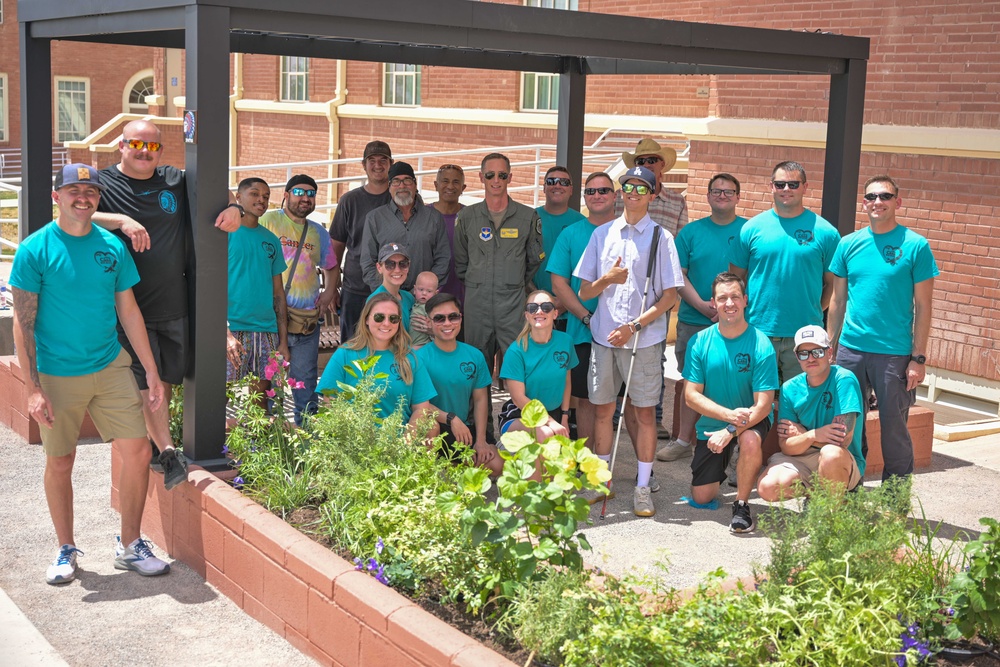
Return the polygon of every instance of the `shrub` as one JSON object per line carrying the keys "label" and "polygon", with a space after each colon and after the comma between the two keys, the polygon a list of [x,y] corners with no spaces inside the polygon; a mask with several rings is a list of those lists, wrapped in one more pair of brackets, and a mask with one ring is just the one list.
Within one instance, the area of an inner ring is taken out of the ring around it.
{"label": "shrub", "polygon": [[953,595],[954,625],[950,627],[949,637],[956,640],[959,632],[966,637],[973,637],[977,632],[992,640],[1000,640],[1000,523],[992,518],[981,518],[979,522],[987,528],[978,538],[968,543],[964,549],[967,559],[966,568],[956,574],[950,585],[950,591]]}

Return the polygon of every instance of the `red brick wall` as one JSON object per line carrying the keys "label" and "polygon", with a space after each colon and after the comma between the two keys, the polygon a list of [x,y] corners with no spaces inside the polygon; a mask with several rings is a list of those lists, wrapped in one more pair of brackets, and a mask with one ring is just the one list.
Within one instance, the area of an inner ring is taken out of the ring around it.
{"label": "red brick wall", "polygon": [[[322,160],[328,159],[329,124],[325,117],[251,112],[239,112],[238,117],[238,149],[237,163],[243,165]],[[284,182],[288,177],[285,169],[277,170],[256,170],[252,173],[242,171],[238,177],[257,176],[271,182]],[[327,178],[327,167],[317,167],[305,171],[317,178]]]}

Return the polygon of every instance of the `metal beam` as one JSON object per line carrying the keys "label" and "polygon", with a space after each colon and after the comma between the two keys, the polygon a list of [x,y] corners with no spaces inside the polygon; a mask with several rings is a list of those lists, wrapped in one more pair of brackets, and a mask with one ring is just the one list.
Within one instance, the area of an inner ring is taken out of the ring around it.
{"label": "metal beam", "polygon": [[88,35],[79,35],[67,39],[67,41],[147,47],[152,48],[156,47],[181,49],[185,49],[185,40],[184,29],[179,30]]}
{"label": "metal beam", "polygon": [[36,38],[69,39],[80,36],[103,35],[184,29],[184,8],[165,8],[163,9],[150,9],[128,13],[104,14],[40,21],[32,24],[32,33]]}
{"label": "metal beam", "polygon": [[22,175],[22,202],[26,209],[20,216],[19,238],[23,239],[52,220],[52,146],[54,138],[53,120],[51,56],[50,40],[31,37],[31,23],[19,23],[20,60]]}
{"label": "metal beam", "polygon": [[557,163],[567,168],[574,184],[569,204],[572,209],[579,210],[580,204],[581,185],[583,180],[583,151],[585,124],[586,80],[583,60],[569,58],[567,71],[560,74],[559,81],[557,140]]}
{"label": "metal beam", "polygon": [[192,374],[185,378],[184,446],[186,456],[203,464],[223,464],[221,451],[225,438],[226,376],[225,342],[226,338],[228,265],[227,235],[214,227],[215,216],[227,205],[228,151],[218,145],[228,136],[229,52],[229,10],[223,7],[191,6],[186,9],[186,112],[193,113],[196,121],[196,143],[185,143],[186,185],[194,242],[194,273],[189,279],[193,352]]}
{"label": "metal beam", "polygon": [[835,225],[843,236],[855,230],[857,192],[862,138],[867,60],[850,60],[846,74],[831,77],[822,208],[823,217]]}
{"label": "metal beam", "polygon": [[[713,65],[685,63],[656,62],[633,60],[626,60],[618,58],[589,57],[584,59],[587,75],[713,75],[792,75],[815,74],[816,72],[804,69],[779,69],[729,65]],[[838,73],[846,70],[846,65],[842,62],[833,68]],[[784,67],[793,66],[800,63],[785,58]],[[825,70],[822,74],[831,74]]]}

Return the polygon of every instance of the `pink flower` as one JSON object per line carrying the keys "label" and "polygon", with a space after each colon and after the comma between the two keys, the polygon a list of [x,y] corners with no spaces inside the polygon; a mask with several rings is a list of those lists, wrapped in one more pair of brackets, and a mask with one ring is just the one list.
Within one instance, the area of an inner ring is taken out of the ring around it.
{"label": "pink flower", "polygon": [[290,366],[290,362],[286,360],[282,359],[282,366],[287,368],[288,367]]}
{"label": "pink flower", "polygon": [[265,378],[270,381],[279,369],[278,362],[272,357],[268,362],[265,368]]}
{"label": "pink flower", "polygon": [[295,389],[304,389],[305,385],[304,381],[296,381],[292,388]]}
{"label": "pink flower", "polygon": [[274,398],[276,394],[275,390],[271,389],[269,389],[265,391],[266,396],[269,398]]}

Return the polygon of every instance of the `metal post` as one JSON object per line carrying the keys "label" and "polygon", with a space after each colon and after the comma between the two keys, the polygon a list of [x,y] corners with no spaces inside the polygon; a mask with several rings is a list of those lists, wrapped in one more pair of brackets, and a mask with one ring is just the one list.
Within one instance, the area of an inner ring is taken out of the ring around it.
{"label": "metal post", "polygon": [[53,123],[52,85],[50,40],[31,37],[31,23],[19,23],[20,44],[21,134],[22,168],[21,179],[22,190],[19,207],[19,240],[23,239],[52,220],[52,187],[53,165],[52,146],[54,138]]}
{"label": "metal post", "polygon": [[567,168],[574,182],[573,191],[569,204],[571,208],[579,211],[582,180],[584,176],[583,171],[583,150],[585,123],[586,81],[583,61],[578,58],[569,58],[566,70],[560,76],[557,140],[557,163]]}
{"label": "metal post", "polygon": [[186,121],[194,120],[195,133],[192,141],[186,139],[186,183],[194,240],[194,274],[190,279],[192,343],[193,359],[190,374],[185,380],[184,442],[186,456],[203,465],[224,465],[221,450],[225,439],[226,365],[225,351],[228,271],[227,235],[214,227],[215,216],[227,205],[228,168],[227,153],[218,142],[228,139],[229,107],[229,9],[197,4],[186,8]]}
{"label": "metal post", "polygon": [[842,236],[851,233],[855,230],[857,192],[862,137],[867,60],[850,59],[846,73],[831,76],[822,207],[823,216],[838,228]]}

